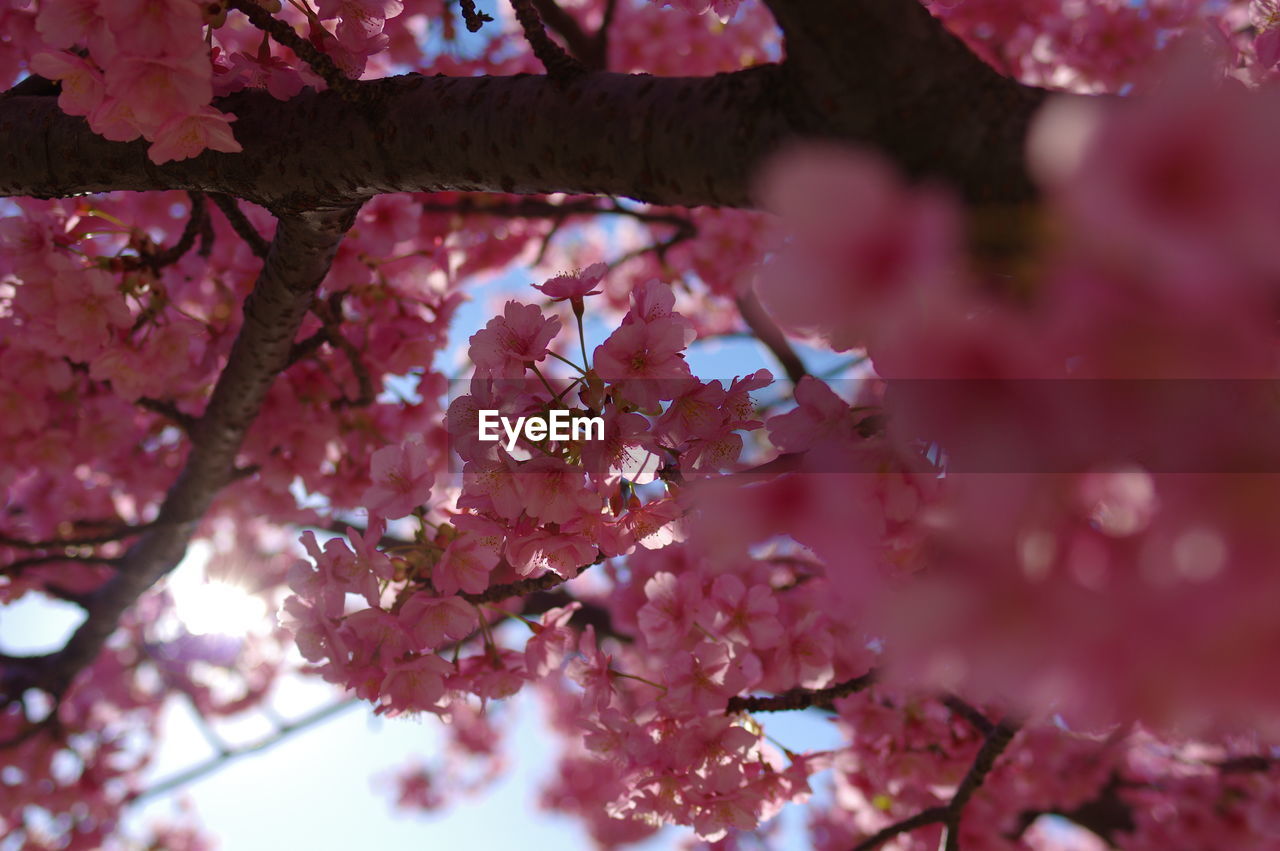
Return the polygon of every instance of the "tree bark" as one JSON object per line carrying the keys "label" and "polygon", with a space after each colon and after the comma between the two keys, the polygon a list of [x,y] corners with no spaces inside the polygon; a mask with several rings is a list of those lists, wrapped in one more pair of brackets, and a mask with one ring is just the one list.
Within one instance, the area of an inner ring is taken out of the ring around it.
{"label": "tree bark", "polygon": [[876,150],[912,175],[945,181],[971,201],[1016,202],[1033,195],[1022,154],[1027,125],[1045,93],[1000,76],[973,55],[914,0],[768,0],[786,36],[786,61],[706,78],[667,78],[593,71],[566,82],[533,75],[467,78],[412,75],[354,83],[355,96],[307,91],[284,103],[259,90],[238,93],[216,104],[237,117],[233,127],[243,153],[208,152],[193,159],[156,166],[147,159],[145,142],[113,143],[92,134],[84,120],[63,115],[50,95],[0,98],[0,195],[55,197],[102,191],[179,189],[225,193],[283,212],[358,203],[382,192],[450,190],[619,195],[663,205],[751,206],[751,177],[762,158],[792,139],[839,139]]}

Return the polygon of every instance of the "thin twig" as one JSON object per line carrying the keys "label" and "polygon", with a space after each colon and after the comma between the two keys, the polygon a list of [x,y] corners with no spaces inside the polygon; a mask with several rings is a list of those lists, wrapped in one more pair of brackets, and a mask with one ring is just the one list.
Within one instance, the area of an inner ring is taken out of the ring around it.
{"label": "thin twig", "polygon": [[233,229],[248,245],[255,256],[265,259],[269,248],[269,243],[248,220],[240,209],[236,200],[228,195],[218,193],[212,195],[215,204],[224,215]]}
{"label": "thin twig", "polygon": [[557,80],[569,80],[586,72],[585,66],[576,58],[568,53],[547,34],[538,11],[532,0],[511,0],[516,17],[535,55],[546,69],[550,77]]}
{"label": "thin twig", "polygon": [[496,602],[513,597],[522,596],[541,591],[545,591],[565,583],[580,575],[591,567],[602,562],[605,558],[601,554],[596,560],[579,568],[572,576],[564,577],[554,572],[550,571],[540,576],[491,586],[483,592],[473,593],[461,593],[456,596],[475,604]]}
{"label": "thin twig", "polygon": [[726,714],[732,714],[738,712],[770,712],[799,710],[814,707],[830,709],[835,700],[860,692],[871,686],[876,680],[877,672],[873,670],[861,676],[825,688],[815,689],[797,687],[774,696],[737,696],[730,699],[727,705]]}
{"label": "thin twig", "polygon": [[145,267],[155,272],[176,262],[189,251],[198,235],[202,233],[207,223],[207,211],[204,194],[200,192],[190,192],[191,210],[185,227],[177,242],[172,246],[152,254],[143,253],[136,256],[126,256],[117,258],[117,263],[122,270],[133,270]]}
{"label": "thin twig", "polygon": [[990,735],[995,726],[983,713],[954,694],[946,694],[940,700],[952,713],[964,719],[982,735]]}
{"label": "thin twig", "polygon": [[361,358],[361,354],[351,342],[336,327],[329,330],[329,340],[345,354],[356,377],[359,389],[359,396],[355,399],[351,399],[345,396],[335,402],[334,407],[366,407],[374,402],[376,395],[371,377]]}
{"label": "thin twig", "polygon": [[50,554],[52,555],[34,556],[16,560],[5,565],[0,565],[0,575],[9,576],[15,575],[27,568],[54,563],[76,562],[87,564],[99,564],[111,566],[119,564],[119,558],[87,555]]}
{"label": "thin twig", "polygon": [[935,824],[943,824],[943,836],[939,851],[959,851],[959,828],[965,806],[989,774],[998,758],[1008,746],[1020,726],[1007,718],[994,725],[984,717],[989,729],[982,745],[961,782],[946,805],[931,807],[887,827],[859,843],[852,851],[871,851],[896,836],[923,827]]}
{"label": "thin twig", "polygon": [[[606,66],[606,43],[602,37],[606,24],[602,26],[601,31],[591,35],[584,30],[575,17],[554,0],[532,0],[534,6],[545,25],[563,39],[569,52],[588,70],[604,70]],[[611,12],[606,8],[606,19]]]}
{"label": "thin twig", "polygon": [[776,358],[793,384],[797,383],[809,373],[805,364],[790,344],[781,330],[764,309],[754,292],[747,291],[737,297],[736,302],[742,319],[755,336]]}
{"label": "thin twig", "polygon": [[947,807],[937,806],[922,811],[911,817],[895,823],[881,830],[854,846],[853,851],[871,851],[884,843],[897,836],[929,825],[941,823],[945,820],[947,813]]}
{"label": "thin twig", "polygon": [[194,427],[197,421],[197,417],[182,412],[173,402],[144,396],[137,399],[135,403],[140,407],[163,416],[172,421],[186,432],[190,432]]}
{"label": "thin twig", "polygon": [[25,540],[0,534],[0,545],[25,549],[43,549],[91,546],[114,542],[143,533],[152,527],[155,523],[145,523],[132,526],[126,526],[96,535],[76,538],[57,538],[38,540]]}
{"label": "thin twig", "polygon": [[332,58],[322,52],[309,41],[299,36],[290,24],[275,18],[253,0],[228,0],[228,6],[242,12],[256,28],[267,33],[278,43],[290,49],[309,65],[325,82],[345,100],[357,103],[360,99],[359,91],[352,80],[345,75]]}

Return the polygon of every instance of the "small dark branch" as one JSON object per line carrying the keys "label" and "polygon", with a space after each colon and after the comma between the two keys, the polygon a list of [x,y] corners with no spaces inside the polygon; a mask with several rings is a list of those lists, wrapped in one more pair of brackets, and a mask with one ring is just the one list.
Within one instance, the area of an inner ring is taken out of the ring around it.
{"label": "small dark branch", "polygon": [[964,719],[981,734],[985,736],[990,735],[995,726],[983,713],[954,694],[947,694],[939,700],[954,714]]}
{"label": "small dark branch", "polygon": [[135,404],[147,410],[165,417],[173,422],[185,431],[190,432],[196,422],[196,418],[179,410],[174,402],[148,397],[140,397]]}
{"label": "small dark branch", "polygon": [[615,268],[623,263],[652,252],[657,255],[659,262],[665,263],[667,254],[672,248],[696,235],[696,230],[689,231],[678,231],[666,239],[632,251],[625,254],[611,264]]}
{"label": "small dark branch", "polygon": [[[972,764],[947,805],[928,808],[912,817],[891,825],[858,844],[853,851],[868,851],[901,834],[922,827],[939,823],[943,825],[944,837],[939,851],[959,851],[959,827],[965,806],[985,780],[1000,755],[1008,746],[1018,729],[1019,725],[1006,719],[993,725],[983,717],[990,729]],[[960,710],[957,714],[967,714]]]}
{"label": "small dark branch", "polygon": [[959,830],[964,808],[973,795],[985,780],[1000,755],[1008,746],[1017,732],[1019,725],[1007,719],[996,724],[986,738],[967,773],[947,806],[944,824],[945,839],[942,847],[943,851],[959,851]]}
{"label": "small dark branch", "polygon": [[479,31],[484,23],[492,22],[494,20],[490,15],[478,12],[474,0],[460,0],[460,6],[465,25],[468,31],[473,33]]}
{"label": "small dark branch", "polygon": [[822,689],[794,688],[775,696],[737,696],[730,699],[727,705],[726,714],[741,712],[760,712],[793,711],[814,707],[832,709],[835,700],[860,692],[871,686],[876,680],[877,672],[873,670],[861,676]]}
{"label": "small dark branch", "polygon": [[155,523],[146,523],[133,526],[127,526],[96,535],[73,538],[59,538],[31,541],[0,535],[0,545],[25,549],[42,549],[93,546],[122,540],[126,538],[141,534],[151,528]]}
{"label": "small dark branch", "polygon": [[1031,810],[1021,813],[1013,831],[1005,835],[1010,841],[1017,841],[1038,818],[1045,815],[1058,815],[1092,832],[1106,842],[1112,849],[1116,847],[1115,834],[1132,832],[1135,827],[1132,807],[1120,796],[1119,790],[1127,784],[1116,772],[1112,774],[1096,796],[1072,810]]}
{"label": "small dark branch", "polygon": [[1276,767],[1277,761],[1273,758],[1262,755],[1252,755],[1231,758],[1218,763],[1217,766],[1222,774],[1264,773]]}
{"label": "small dark branch", "polygon": [[562,577],[558,574],[550,571],[540,576],[491,586],[483,592],[475,593],[461,593],[457,595],[463,599],[476,604],[497,602],[508,598],[525,596],[537,592],[546,591],[577,577],[591,567],[602,562],[604,558],[602,554],[593,562],[583,566],[571,577]]}
{"label": "small dark branch", "polygon": [[809,374],[806,366],[790,344],[781,330],[763,308],[754,292],[747,291],[737,297],[736,302],[742,319],[762,344],[766,346],[778,361],[793,384]]}
{"label": "small dark branch", "polygon": [[916,815],[893,824],[881,830],[854,846],[853,851],[871,851],[888,841],[902,834],[930,825],[941,823],[945,820],[948,808],[939,806],[930,808],[922,811]]}
{"label": "small dark branch", "polygon": [[357,379],[359,390],[359,396],[354,400],[344,396],[335,403],[335,407],[366,407],[374,402],[376,395],[371,377],[361,358],[360,352],[356,349],[355,345],[342,334],[340,330],[335,327],[329,330],[328,339],[345,354]]}
{"label": "small dark branch", "polygon": [[89,555],[80,555],[52,554],[51,555],[35,556],[16,560],[0,567],[0,576],[11,576],[16,575],[26,569],[47,564],[74,562],[86,564],[99,564],[115,566],[119,564],[119,558],[113,558]]}
{"label": "small dark branch", "polygon": [[579,600],[559,587],[550,591],[533,592],[525,597],[521,613],[526,616],[542,614],[553,608],[562,607],[578,602],[579,607],[570,618],[569,625],[580,631],[588,626],[592,626],[597,636],[607,636],[624,643],[634,643],[634,638],[630,635],[619,632],[607,607],[590,601]]}
{"label": "small dark branch", "polygon": [[323,327],[315,334],[305,340],[295,344],[290,356],[290,365],[315,351],[326,341],[341,351],[347,358],[358,383],[359,395],[355,400],[344,396],[333,404],[338,408],[366,407],[375,401],[376,393],[373,380],[361,357],[361,351],[341,332],[343,292],[332,293],[327,300],[316,299],[311,310],[323,322]]}
{"label": "small dark branch", "polygon": [[270,245],[248,220],[240,209],[236,200],[228,195],[218,193],[212,195],[214,202],[237,234],[247,243],[255,256],[265,259],[267,255]]}
{"label": "small dark branch", "polygon": [[200,243],[197,252],[198,256],[207,259],[212,253],[215,234],[211,217],[207,213],[206,207],[206,214],[202,217],[199,236]]}
{"label": "small dark branch", "polygon": [[581,62],[569,54],[548,35],[532,0],[511,0],[517,19],[535,55],[547,70],[549,76],[558,80],[567,80],[584,73],[586,69]]}
{"label": "small dark branch", "polygon": [[175,263],[190,250],[197,236],[204,227],[207,216],[205,197],[202,192],[190,192],[191,208],[187,223],[177,243],[165,250],[149,258],[148,263],[152,269],[156,270]]}
{"label": "small dark branch", "polygon": [[532,6],[546,26],[560,36],[564,41],[571,55],[575,58],[588,70],[605,70],[606,64],[605,45],[599,34],[589,36],[574,16],[564,9],[554,0],[532,0]]}
{"label": "small dark branch", "polygon": [[594,37],[601,63],[600,67],[603,69],[607,67],[608,57],[609,31],[613,21],[618,4],[616,0],[606,0],[605,7],[600,27]]}
{"label": "small dark branch", "polygon": [[267,33],[278,43],[290,49],[305,62],[335,91],[345,100],[355,103],[360,101],[359,91],[352,81],[338,67],[331,58],[306,39],[298,35],[291,25],[275,18],[253,0],[228,0],[228,6],[242,12],[257,29]]}
{"label": "small dark branch", "polygon": [[207,212],[204,193],[192,191],[188,194],[191,200],[191,208],[188,220],[179,239],[173,246],[153,254],[146,254],[119,258],[122,268],[129,270],[147,268],[154,272],[171,265],[176,262],[190,250],[196,238],[207,225]]}
{"label": "small dark branch", "polygon": [[301,341],[296,342],[291,350],[289,358],[289,367],[316,352],[324,343],[330,341],[327,329],[323,328]]}

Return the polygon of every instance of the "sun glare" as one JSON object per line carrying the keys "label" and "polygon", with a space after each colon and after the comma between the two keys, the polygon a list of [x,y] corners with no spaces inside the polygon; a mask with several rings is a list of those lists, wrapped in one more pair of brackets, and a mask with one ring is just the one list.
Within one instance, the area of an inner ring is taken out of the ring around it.
{"label": "sun glare", "polygon": [[242,635],[259,627],[266,621],[267,609],[265,601],[235,583],[208,579],[204,567],[210,557],[210,548],[201,542],[193,545],[187,556],[170,577],[169,588],[179,620],[187,631],[193,634],[209,634]]}

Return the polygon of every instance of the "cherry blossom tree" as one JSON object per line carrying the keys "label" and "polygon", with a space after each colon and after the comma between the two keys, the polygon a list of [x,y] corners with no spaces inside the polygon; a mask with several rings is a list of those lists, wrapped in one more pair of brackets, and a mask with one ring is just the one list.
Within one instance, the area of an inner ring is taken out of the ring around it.
{"label": "cherry blossom tree", "polygon": [[[860,0],[459,0],[4,0],[0,31],[0,609],[38,597],[77,606],[83,621],[53,653],[0,656],[0,830],[24,848],[205,847],[191,825],[161,825],[149,840],[125,837],[123,813],[158,790],[143,781],[165,705],[184,700],[209,722],[255,711],[285,676],[317,677],[382,715],[438,715],[449,754],[400,769],[395,804],[430,811],[500,773],[495,707],[522,690],[544,700],[561,755],[542,803],[579,818],[600,847],[621,847],[674,824],[699,848],[767,842],[781,808],[806,805],[812,846],[824,849],[1273,849],[1280,846],[1279,573],[1280,457],[1273,386],[1280,251],[1280,10],[1231,0]],[[195,543],[209,553],[209,585],[256,599],[264,614],[241,632],[202,632],[178,614],[170,574]],[[778,369],[701,376],[690,357],[705,342],[745,334],[761,343]],[[777,711],[833,719],[840,746],[797,753],[765,733]],[[470,330],[458,311],[478,285],[518,267],[534,278]],[[492,442],[478,428],[488,410],[536,427]],[[600,435],[553,436],[553,412],[602,423]],[[293,736],[332,709],[279,727]]]}

